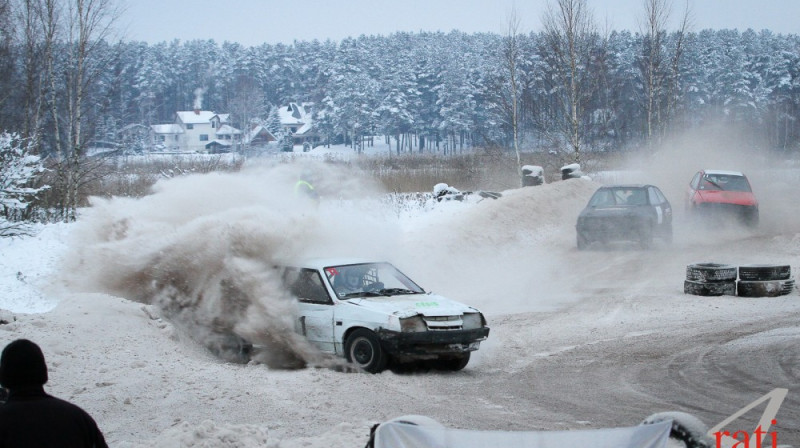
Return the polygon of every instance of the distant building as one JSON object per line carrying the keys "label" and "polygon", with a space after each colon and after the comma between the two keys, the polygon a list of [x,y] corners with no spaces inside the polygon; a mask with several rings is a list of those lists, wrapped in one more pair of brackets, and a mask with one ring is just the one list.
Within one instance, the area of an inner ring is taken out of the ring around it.
{"label": "distant building", "polygon": [[155,148],[173,151],[178,151],[181,147],[181,142],[180,138],[184,131],[183,127],[177,124],[160,124],[151,126],[152,138],[152,143]]}
{"label": "distant building", "polygon": [[313,112],[313,103],[305,103],[299,104],[292,102],[288,106],[284,106],[279,109],[279,119],[284,132],[292,137],[294,144],[315,143],[319,141],[319,135],[314,129],[312,116]]}
{"label": "distant building", "polygon": [[259,124],[252,124],[250,131],[243,134],[242,139],[243,144],[251,146],[264,146],[277,140],[275,136],[265,127]]}
{"label": "distant building", "polygon": [[229,114],[217,114],[211,111],[205,111],[197,109],[191,111],[177,111],[175,123],[151,125],[152,142],[154,146],[165,150],[187,152],[228,152],[232,146],[241,142],[242,132],[229,124]]}
{"label": "distant building", "polygon": [[[152,144],[155,148],[168,151],[213,153],[218,152],[229,152],[241,144],[253,147],[264,146],[278,139],[263,125],[254,124],[249,131],[242,131],[230,125],[230,114],[218,114],[214,112],[197,109],[190,111],[177,111],[174,123],[151,125]],[[293,103],[279,108],[278,116],[284,135],[288,136],[295,145],[313,144],[319,142],[320,138],[313,125],[312,113],[313,103]]]}

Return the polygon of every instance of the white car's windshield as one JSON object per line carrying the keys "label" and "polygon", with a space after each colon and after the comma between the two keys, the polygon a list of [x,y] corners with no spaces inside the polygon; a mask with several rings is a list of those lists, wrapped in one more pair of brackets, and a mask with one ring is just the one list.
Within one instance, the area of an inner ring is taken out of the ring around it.
{"label": "white car's windshield", "polygon": [[325,267],[324,271],[338,298],[347,298],[371,296],[388,296],[406,294],[421,294],[425,291],[389,263],[366,263]]}

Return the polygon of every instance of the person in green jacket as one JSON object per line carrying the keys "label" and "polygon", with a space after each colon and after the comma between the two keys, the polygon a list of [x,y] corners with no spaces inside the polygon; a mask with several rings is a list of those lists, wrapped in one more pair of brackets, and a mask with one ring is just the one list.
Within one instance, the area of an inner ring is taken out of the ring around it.
{"label": "person in green jacket", "polygon": [[311,199],[318,203],[319,201],[319,196],[315,189],[310,181],[312,177],[311,173],[305,170],[302,175],[295,185],[294,190],[296,197],[303,196]]}

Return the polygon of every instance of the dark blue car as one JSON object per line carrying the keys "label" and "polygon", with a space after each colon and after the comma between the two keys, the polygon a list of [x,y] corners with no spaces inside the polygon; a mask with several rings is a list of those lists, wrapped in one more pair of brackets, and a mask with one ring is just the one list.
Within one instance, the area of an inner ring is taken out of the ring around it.
{"label": "dark blue car", "polygon": [[652,246],[654,238],[660,238],[669,244],[672,240],[672,210],[671,205],[659,188],[653,185],[607,185],[598,189],[578,217],[576,228],[578,249],[583,250],[593,243],[605,244],[614,241],[630,241],[638,243],[641,248],[648,248]]}

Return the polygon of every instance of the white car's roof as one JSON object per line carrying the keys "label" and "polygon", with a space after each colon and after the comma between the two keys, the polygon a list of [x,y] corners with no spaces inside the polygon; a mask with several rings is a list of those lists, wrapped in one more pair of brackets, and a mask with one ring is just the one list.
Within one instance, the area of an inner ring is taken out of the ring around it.
{"label": "white car's roof", "polygon": [[337,258],[322,258],[306,259],[293,263],[288,263],[292,266],[315,269],[322,269],[331,266],[337,266],[355,264],[371,263],[384,262],[381,260],[377,260],[361,258],[349,257]]}
{"label": "white car's roof", "polygon": [[744,174],[743,173],[738,171],[720,170],[719,170],[708,169],[704,170],[705,174],[719,175],[740,176],[744,176]]}

